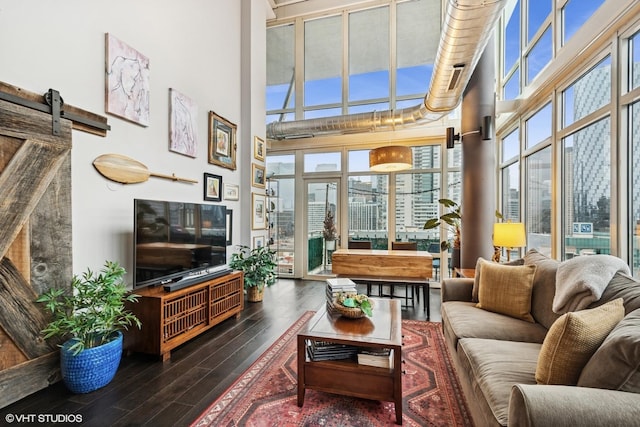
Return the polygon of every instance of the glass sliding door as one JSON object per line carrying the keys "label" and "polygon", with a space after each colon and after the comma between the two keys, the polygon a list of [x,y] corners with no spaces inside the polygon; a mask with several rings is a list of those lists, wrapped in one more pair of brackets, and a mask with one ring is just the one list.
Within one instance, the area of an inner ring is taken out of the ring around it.
{"label": "glass sliding door", "polygon": [[[308,179],[305,186],[306,214],[305,232],[307,237],[305,271],[305,276],[310,277],[317,276],[321,277],[331,275],[331,256],[339,244],[340,217],[339,200],[339,179],[331,178],[329,179]],[[337,237],[333,241],[332,237]]]}

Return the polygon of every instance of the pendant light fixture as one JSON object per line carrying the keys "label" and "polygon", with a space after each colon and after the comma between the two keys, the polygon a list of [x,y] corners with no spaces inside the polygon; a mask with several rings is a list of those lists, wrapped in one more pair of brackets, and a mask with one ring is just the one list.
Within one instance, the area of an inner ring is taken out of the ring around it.
{"label": "pendant light fixture", "polygon": [[412,168],[412,151],[411,147],[403,146],[383,146],[369,151],[369,160],[370,170],[377,172],[392,172],[406,170]]}

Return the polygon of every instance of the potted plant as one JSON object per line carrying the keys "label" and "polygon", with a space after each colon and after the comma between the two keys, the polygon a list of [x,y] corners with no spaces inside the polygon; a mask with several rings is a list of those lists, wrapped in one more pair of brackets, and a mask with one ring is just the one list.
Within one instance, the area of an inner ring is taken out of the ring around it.
{"label": "potted plant", "polygon": [[328,250],[335,250],[335,242],[337,238],[337,230],[335,224],[335,220],[334,215],[330,209],[328,209],[323,223],[324,224],[323,231],[323,237],[325,241],[325,248]]}
{"label": "potted plant", "polygon": [[247,293],[249,302],[258,302],[262,301],[264,287],[273,285],[276,280],[276,276],[275,269],[277,265],[275,259],[275,252],[265,245],[251,249],[247,246],[243,245],[239,245],[239,251],[232,254],[231,261],[229,265],[232,269],[244,271],[244,286]]}
{"label": "potted plant", "polygon": [[444,223],[448,225],[453,233],[453,237],[451,241],[448,238],[441,241],[440,245],[441,251],[445,251],[452,250],[452,267],[459,267],[460,263],[460,248],[461,218],[461,205],[450,199],[443,198],[438,200],[438,203],[448,210],[437,218],[428,219],[424,224],[423,229],[433,229]]}
{"label": "potted plant", "polygon": [[60,347],[61,371],[64,383],[73,393],[87,393],[98,389],[108,384],[113,378],[120,362],[122,351],[122,331],[132,325],[141,326],[140,320],[132,313],[125,310],[125,302],[137,302],[138,295],[129,293],[123,280],[126,271],[116,262],[107,261],[98,274],[89,269],[80,276],[73,275],[70,290],[53,288],[42,294],[36,301],[44,304],[45,309],[52,314],[53,320],[41,331],[45,339],[56,337],[66,340]]}

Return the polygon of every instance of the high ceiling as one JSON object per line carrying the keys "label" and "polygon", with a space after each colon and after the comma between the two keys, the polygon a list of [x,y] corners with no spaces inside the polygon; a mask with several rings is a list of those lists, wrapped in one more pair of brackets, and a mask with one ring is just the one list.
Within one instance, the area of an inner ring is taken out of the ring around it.
{"label": "high ceiling", "polygon": [[363,7],[372,6],[378,6],[391,3],[391,0],[268,0],[274,13],[276,20],[282,20],[302,16],[318,14],[323,12],[347,9],[355,5],[359,5]]}

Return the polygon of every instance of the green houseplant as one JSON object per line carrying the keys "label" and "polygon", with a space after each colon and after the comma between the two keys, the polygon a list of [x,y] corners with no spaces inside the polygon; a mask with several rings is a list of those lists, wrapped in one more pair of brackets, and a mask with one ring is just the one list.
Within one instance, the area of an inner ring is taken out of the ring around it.
{"label": "green houseplant", "polygon": [[64,289],[53,288],[44,293],[37,299],[52,316],[51,322],[41,331],[45,339],[56,337],[67,340],[61,346],[61,368],[63,380],[71,391],[77,393],[86,393],[97,389],[109,383],[115,374],[122,354],[122,331],[133,325],[141,328],[141,322],[135,315],[125,309],[125,302],[137,302],[138,296],[127,291],[123,278],[126,272],[117,262],[106,261],[104,266],[100,271],[95,273],[88,268],[81,276],[73,275],[70,292]]}
{"label": "green houseplant", "polygon": [[448,239],[442,240],[440,244],[441,249],[443,252],[452,248],[459,249],[460,247],[461,219],[461,205],[450,199],[443,198],[438,200],[439,205],[440,204],[448,210],[437,218],[428,219],[424,224],[423,229],[433,229],[438,227],[442,222],[448,225],[453,233],[452,242]]}
{"label": "green houseplant", "polygon": [[261,246],[252,249],[244,245],[239,245],[239,251],[232,254],[231,260],[229,266],[236,270],[244,271],[244,286],[248,294],[248,300],[251,302],[257,302],[262,301],[264,287],[273,285],[276,280],[276,275],[275,270],[277,265],[275,259],[275,251],[271,250],[268,246]]}
{"label": "green houseplant", "polygon": [[425,223],[422,229],[433,229],[438,227],[442,223],[449,225],[449,230],[453,232],[453,236],[452,240],[446,239],[442,240],[440,244],[441,251],[447,251],[451,248],[451,267],[460,267],[461,224],[461,205],[450,199],[442,198],[437,201],[446,209],[446,212],[441,215],[437,218],[428,219]]}

